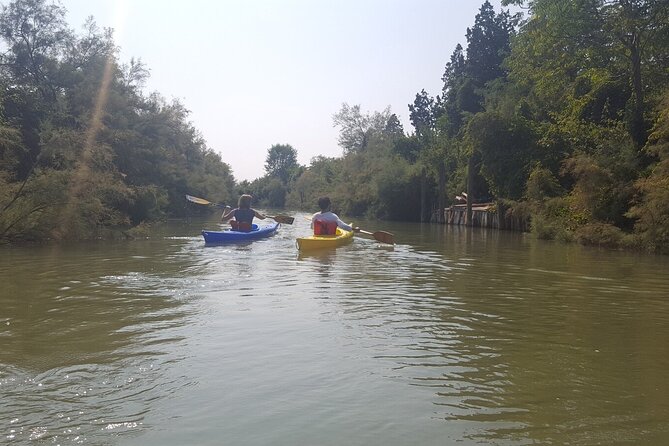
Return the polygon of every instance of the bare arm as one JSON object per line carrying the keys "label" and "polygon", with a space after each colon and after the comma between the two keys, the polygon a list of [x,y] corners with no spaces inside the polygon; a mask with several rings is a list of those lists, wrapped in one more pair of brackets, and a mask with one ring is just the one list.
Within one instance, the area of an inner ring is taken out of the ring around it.
{"label": "bare arm", "polygon": [[258,218],[262,220],[263,220],[267,217],[265,215],[255,210],[254,209],[254,214],[256,218]]}
{"label": "bare arm", "polygon": [[235,211],[229,207],[226,207],[221,217],[221,221],[223,221],[224,222],[229,220],[234,217]]}
{"label": "bare arm", "polygon": [[353,224],[349,225],[345,223],[338,217],[337,218],[337,226],[341,228],[348,231],[353,231],[354,229],[352,225]]}

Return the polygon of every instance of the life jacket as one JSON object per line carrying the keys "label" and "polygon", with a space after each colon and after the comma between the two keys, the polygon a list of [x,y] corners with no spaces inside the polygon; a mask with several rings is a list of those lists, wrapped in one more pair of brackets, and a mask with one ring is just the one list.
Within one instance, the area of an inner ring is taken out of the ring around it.
{"label": "life jacket", "polygon": [[239,222],[247,222],[251,224],[253,220],[255,215],[255,211],[252,209],[247,209],[237,208],[235,209],[234,218]]}
{"label": "life jacket", "polygon": [[314,222],[314,235],[336,235],[337,222],[316,220]]}
{"label": "life jacket", "polygon": [[236,208],[234,211],[234,220],[230,221],[231,226],[234,231],[246,232],[250,232],[252,229],[252,222],[255,215],[255,211],[251,209]]}
{"label": "life jacket", "polygon": [[232,230],[242,232],[250,232],[252,229],[252,224],[248,222],[244,221],[231,220],[230,222]]}

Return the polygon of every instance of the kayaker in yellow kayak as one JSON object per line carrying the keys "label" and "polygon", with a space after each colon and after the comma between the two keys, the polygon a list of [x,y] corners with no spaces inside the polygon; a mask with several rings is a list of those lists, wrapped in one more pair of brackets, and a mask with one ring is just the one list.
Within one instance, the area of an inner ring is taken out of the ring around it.
{"label": "kayaker in yellow kayak", "polygon": [[[225,222],[230,220],[232,230],[246,232],[251,231],[254,217],[261,219],[266,219],[265,215],[255,210],[250,207],[252,199],[252,195],[244,194],[240,196],[238,203],[238,207],[234,209],[227,207],[222,214],[221,221]],[[234,221],[230,219],[234,217]]]}
{"label": "kayaker in yellow kayak", "polygon": [[311,226],[314,231],[314,235],[336,235],[336,227],[349,231],[359,232],[361,230],[357,227],[353,227],[352,224],[345,224],[336,214],[331,211],[331,201],[329,197],[325,196],[318,199],[318,205],[321,211],[314,214],[313,213]]}

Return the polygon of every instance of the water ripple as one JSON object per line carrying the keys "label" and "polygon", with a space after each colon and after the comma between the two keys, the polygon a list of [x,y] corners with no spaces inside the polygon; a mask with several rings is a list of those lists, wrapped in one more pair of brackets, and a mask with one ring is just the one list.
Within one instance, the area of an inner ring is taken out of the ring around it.
{"label": "water ripple", "polygon": [[667,261],[548,245],[517,236],[416,225],[395,231],[401,243],[393,247],[362,239],[339,249],[315,253],[297,253],[293,240],[308,231],[307,226],[282,227],[277,236],[250,244],[204,247],[198,228],[132,243],[70,247],[40,247],[8,252],[1,270],[0,367],[1,434],[9,443],[165,444],[218,444],[222,436],[231,444],[479,444],[664,444],[669,438],[669,391],[665,377],[669,357],[664,340],[669,336],[669,285]]}

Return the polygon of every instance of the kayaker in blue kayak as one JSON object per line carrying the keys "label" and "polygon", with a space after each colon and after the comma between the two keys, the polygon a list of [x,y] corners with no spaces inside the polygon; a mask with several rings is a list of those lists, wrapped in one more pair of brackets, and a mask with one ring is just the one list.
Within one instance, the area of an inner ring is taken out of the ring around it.
{"label": "kayaker in blue kayak", "polygon": [[331,201],[329,197],[325,196],[318,199],[318,205],[321,211],[314,214],[313,213],[311,226],[314,231],[314,235],[336,235],[336,227],[349,231],[359,232],[359,228],[343,222],[336,214],[331,211]]}
{"label": "kayaker in blue kayak", "polygon": [[221,218],[222,222],[230,221],[231,226],[233,230],[245,232],[251,231],[254,217],[258,218],[262,220],[266,218],[266,216],[259,212],[251,208],[252,195],[244,194],[240,196],[238,203],[238,207],[234,209],[226,208]]}

